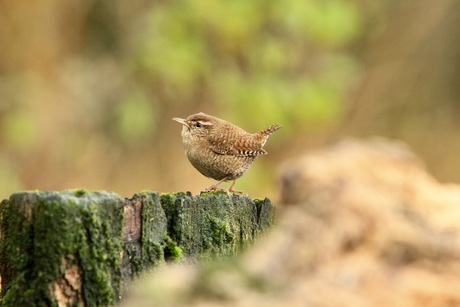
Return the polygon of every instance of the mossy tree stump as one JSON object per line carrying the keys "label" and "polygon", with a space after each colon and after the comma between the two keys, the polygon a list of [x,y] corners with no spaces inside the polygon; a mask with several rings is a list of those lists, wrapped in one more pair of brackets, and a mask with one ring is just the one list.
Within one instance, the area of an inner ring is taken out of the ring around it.
{"label": "mossy tree stump", "polygon": [[238,254],[274,222],[274,207],[269,200],[254,200],[240,195],[215,192],[194,196],[189,193],[161,194],[154,192],[142,192],[129,199],[124,199],[115,193],[105,192],[90,192],[83,190],[60,192],[17,192],[1,203],[0,220],[1,239],[0,246],[0,271],[2,290],[2,306],[83,305],[90,306],[111,305],[121,299],[132,277],[143,271],[170,260],[182,259],[192,261],[215,256],[229,256]]}

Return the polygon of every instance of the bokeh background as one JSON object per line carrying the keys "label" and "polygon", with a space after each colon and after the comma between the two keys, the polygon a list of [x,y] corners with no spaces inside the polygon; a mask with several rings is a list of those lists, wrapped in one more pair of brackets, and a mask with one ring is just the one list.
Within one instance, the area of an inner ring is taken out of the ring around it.
{"label": "bokeh background", "polygon": [[170,119],[202,111],[227,119],[253,133],[273,123],[281,123],[284,128],[272,136],[266,146],[269,155],[258,159],[236,186],[254,197],[276,196],[275,171],[284,160],[343,137],[379,135],[404,141],[424,160],[430,171],[441,181],[460,182],[460,2],[456,0],[408,0],[404,1],[344,0],[214,0],[180,0],[172,1],[150,0],[52,0],[32,1],[0,0],[0,199],[18,190],[60,190],[74,188],[115,191],[124,197],[145,189],[165,192],[190,190],[194,193],[213,183],[193,169],[184,155],[180,135],[181,127]]}

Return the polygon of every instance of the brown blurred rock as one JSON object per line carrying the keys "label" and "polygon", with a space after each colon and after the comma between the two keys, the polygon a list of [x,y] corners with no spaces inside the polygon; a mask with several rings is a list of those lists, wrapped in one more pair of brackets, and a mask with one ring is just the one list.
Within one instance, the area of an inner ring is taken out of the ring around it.
{"label": "brown blurred rock", "polygon": [[460,306],[460,186],[440,184],[427,173],[414,155],[402,144],[376,139],[368,141],[346,140],[326,149],[311,153],[287,163],[279,173],[282,201],[286,204],[279,218],[278,227],[235,263],[194,267],[167,268],[140,283],[137,292],[126,305],[136,302],[154,302],[167,306],[364,306]]}

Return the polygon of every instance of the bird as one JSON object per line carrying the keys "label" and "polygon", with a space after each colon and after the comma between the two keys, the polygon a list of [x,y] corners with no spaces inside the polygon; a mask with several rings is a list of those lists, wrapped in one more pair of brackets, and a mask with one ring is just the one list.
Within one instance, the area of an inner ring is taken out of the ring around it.
{"label": "bird", "polygon": [[233,190],[237,178],[241,177],[254,161],[256,157],[267,154],[267,152],[263,147],[270,135],[281,128],[280,124],[275,124],[268,127],[255,133],[249,133],[237,126],[222,119],[201,112],[196,114],[191,115],[186,118],[173,118],[173,120],[178,122],[183,125],[181,134],[186,156],[192,165],[204,176],[217,180],[217,182],[203,191],[206,192],[216,190],[220,183],[233,180],[229,192],[243,193],[243,191]]}

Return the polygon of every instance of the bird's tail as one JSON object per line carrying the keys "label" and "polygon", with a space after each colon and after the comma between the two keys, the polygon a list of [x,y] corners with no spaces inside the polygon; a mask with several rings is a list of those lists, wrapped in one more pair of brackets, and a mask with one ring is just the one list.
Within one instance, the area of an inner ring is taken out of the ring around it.
{"label": "bird's tail", "polygon": [[268,127],[267,128],[255,133],[254,136],[258,139],[262,146],[265,144],[270,134],[271,134],[280,129],[282,127],[278,124],[275,124]]}

